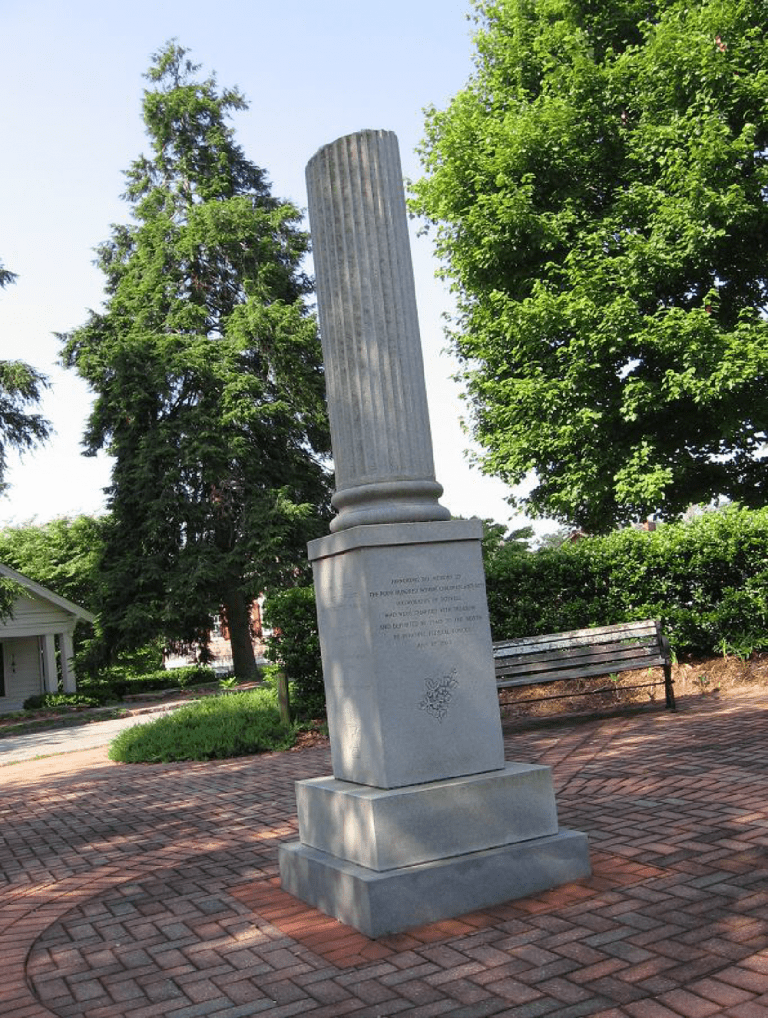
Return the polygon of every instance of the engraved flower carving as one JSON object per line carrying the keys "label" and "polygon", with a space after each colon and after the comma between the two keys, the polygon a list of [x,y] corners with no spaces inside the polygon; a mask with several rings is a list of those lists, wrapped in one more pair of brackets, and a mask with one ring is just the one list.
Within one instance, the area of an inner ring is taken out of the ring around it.
{"label": "engraved flower carving", "polygon": [[453,696],[453,690],[460,684],[456,678],[456,668],[447,675],[437,678],[427,678],[426,683],[426,692],[419,705],[420,709],[426,711],[430,716],[434,717],[441,723],[446,716]]}

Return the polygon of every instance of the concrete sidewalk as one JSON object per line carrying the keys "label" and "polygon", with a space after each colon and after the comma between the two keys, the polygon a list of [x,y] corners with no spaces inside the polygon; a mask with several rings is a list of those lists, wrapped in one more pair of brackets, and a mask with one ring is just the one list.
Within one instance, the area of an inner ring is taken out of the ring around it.
{"label": "concrete sidewalk", "polygon": [[[107,746],[118,733],[125,729],[196,702],[192,697],[176,699],[170,696],[134,700],[123,705],[130,715],[118,718],[100,719],[99,714],[103,716],[109,713],[109,708],[91,710],[79,716],[83,719],[88,718],[88,723],[67,724],[65,719],[59,728],[53,724],[45,730],[14,735],[12,728],[4,729],[0,744],[0,766],[32,760],[37,758]],[[241,689],[252,688],[256,683],[242,683]],[[200,695],[215,695],[216,691]]]}
{"label": "concrete sidewalk", "polygon": [[330,772],[327,747],[195,765],[122,766],[108,763],[104,748],[0,768],[0,1017],[195,1018],[382,1016],[481,1018],[489,1015],[631,1018],[768,1017],[768,714],[762,690],[718,699],[683,697],[676,715],[655,706],[636,714],[506,728],[507,758],[552,765],[562,825],[589,833],[594,876],[545,894],[374,941],[320,914],[279,890],[276,845],[296,837],[294,780]]}
{"label": "concrete sidewalk", "polygon": [[0,741],[0,767],[7,765],[63,753],[67,753],[107,746],[118,733],[126,728],[152,719],[157,714],[152,714],[99,721],[70,727],[52,728],[51,730],[3,737]]}

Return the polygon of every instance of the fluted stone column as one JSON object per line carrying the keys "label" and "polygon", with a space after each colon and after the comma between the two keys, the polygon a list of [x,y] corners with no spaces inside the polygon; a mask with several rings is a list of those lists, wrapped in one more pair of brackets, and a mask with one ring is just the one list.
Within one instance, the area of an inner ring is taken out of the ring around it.
{"label": "fluted stone column", "polygon": [[363,524],[441,520],[450,518],[450,512],[437,503],[443,489],[436,483],[401,168],[396,137],[392,132],[369,130],[345,137],[320,149],[307,166],[309,208],[337,490],[332,502],[340,513],[331,526],[332,531]]}
{"label": "fluted stone column", "polygon": [[505,762],[481,553],[481,522],[452,520],[437,500],[443,491],[435,479],[401,173],[395,135],[384,131],[363,131],[322,148],[308,165],[309,204],[337,486],[335,532],[310,543],[334,775],[296,783],[300,841],[280,846],[282,888],[372,937],[471,911],[589,874],[586,836],[559,828],[550,768]]}

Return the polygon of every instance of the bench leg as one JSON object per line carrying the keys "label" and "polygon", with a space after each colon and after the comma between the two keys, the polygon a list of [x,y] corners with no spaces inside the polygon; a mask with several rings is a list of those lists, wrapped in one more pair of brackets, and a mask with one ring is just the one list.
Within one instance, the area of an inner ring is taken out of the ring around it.
{"label": "bench leg", "polygon": [[676,706],[671,671],[671,664],[667,664],[663,666],[665,683],[666,703],[667,709],[676,710]]}

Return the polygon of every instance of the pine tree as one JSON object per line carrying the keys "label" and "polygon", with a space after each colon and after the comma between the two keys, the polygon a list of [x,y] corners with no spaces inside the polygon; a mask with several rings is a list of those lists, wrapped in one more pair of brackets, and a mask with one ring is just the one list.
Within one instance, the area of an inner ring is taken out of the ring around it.
{"label": "pine tree", "polygon": [[329,448],[317,327],[303,300],[312,286],[299,267],[309,245],[297,208],[272,196],[264,171],[245,157],[227,120],[247,105],[237,89],[219,89],[214,77],[200,79],[185,50],[173,41],[152,59],[142,110],[151,150],[132,164],[126,175],[132,223],[113,227],[111,238],[98,249],[98,263],[106,277],[106,304],[64,340],[64,360],[87,380],[96,395],[84,442],[89,453],[105,447],[114,458],[101,577],[104,585],[103,632],[112,651],[139,646],[160,633],[173,644],[204,643],[214,615],[223,609],[238,677],[253,673],[249,605],[259,591],[293,581],[307,538],[320,533],[320,518],[328,514],[329,480],[322,461]]}
{"label": "pine tree", "polygon": [[[50,433],[50,424],[41,415],[30,412],[30,407],[39,402],[43,391],[48,385],[48,380],[43,374],[25,362],[18,360],[0,360],[0,494],[7,488],[4,478],[7,462],[6,452],[10,448],[20,453],[28,450],[47,439]],[[0,289],[15,281],[17,275],[0,264]]]}

